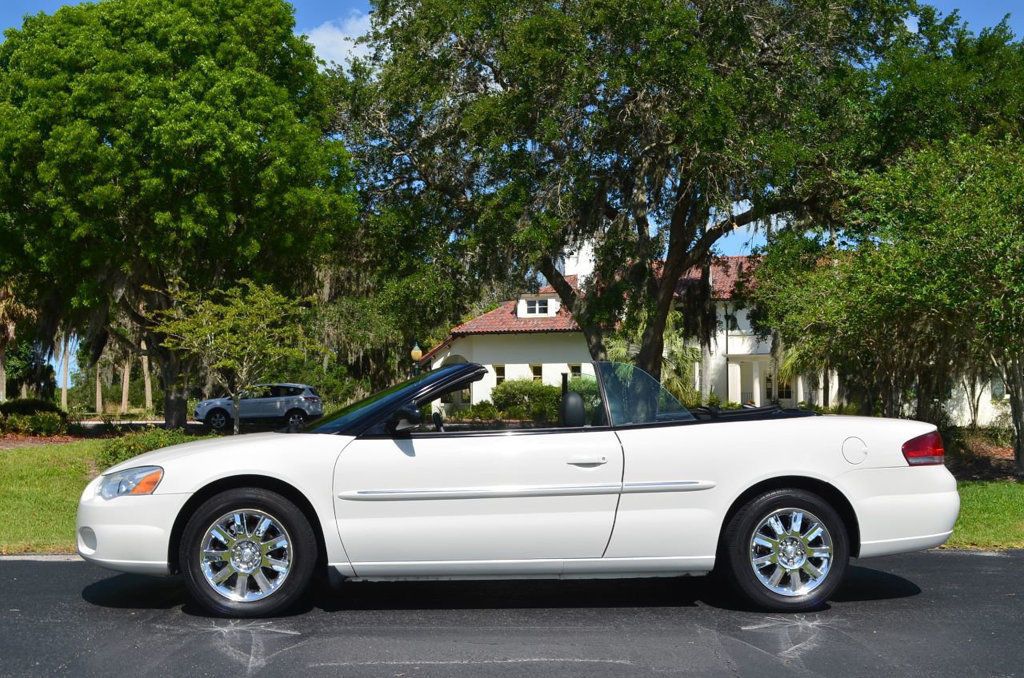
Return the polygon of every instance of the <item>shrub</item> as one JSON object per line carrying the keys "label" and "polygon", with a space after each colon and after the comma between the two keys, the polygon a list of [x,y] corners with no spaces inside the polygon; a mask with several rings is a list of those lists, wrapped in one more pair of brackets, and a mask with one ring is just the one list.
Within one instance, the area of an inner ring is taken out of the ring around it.
{"label": "shrub", "polygon": [[494,404],[489,401],[483,401],[473,405],[466,409],[455,413],[453,418],[463,420],[493,421],[499,419],[499,413]]}
{"label": "shrub", "polygon": [[9,432],[24,434],[29,434],[31,430],[29,415],[21,414],[9,414],[5,420],[5,430]]}
{"label": "shrub", "polygon": [[43,412],[48,412],[57,414],[63,417],[66,416],[60,408],[54,403],[46,400],[31,398],[8,400],[0,404],[0,414],[7,415],[31,415]]}
{"label": "shrub", "polygon": [[50,436],[65,433],[67,430],[67,422],[60,414],[52,412],[39,412],[28,416],[31,435]]}
{"label": "shrub", "polygon": [[60,414],[52,412],[40,412],[33,414],[12,414],[6,417],[0,416],[0,431],[6,431],[26,435],[49,436],[67,432],[67,422]]}
{"label": "shrub", "polygon": [[119,437],[108,439],[101,449],[97,460],[100,466],[105,469],[144,453],[161,448],[202,439],[210,436],[194,436],[177,429],[150,428],[125,434]]}
{"label": "shrub", "polygon": [[548,385],[528,379],[506,380],[492,390],[492,400],[495,407],[509,418],[514,418],[513,414],[528,416],[536,421],[543,422],[558,421],[558,408],[561,398],[561,391],[559,387]]}

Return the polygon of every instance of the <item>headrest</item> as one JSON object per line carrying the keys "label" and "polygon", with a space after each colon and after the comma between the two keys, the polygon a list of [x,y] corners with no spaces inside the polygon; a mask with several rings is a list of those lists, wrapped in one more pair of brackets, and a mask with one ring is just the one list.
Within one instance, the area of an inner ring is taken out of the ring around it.
{"label": "headrest", "polygon": [[583,398],[580,394],[572,391],[568,391],[563,394],[560,410],[560,425],[566,427],[583,427],[585,424],[585,411]]}

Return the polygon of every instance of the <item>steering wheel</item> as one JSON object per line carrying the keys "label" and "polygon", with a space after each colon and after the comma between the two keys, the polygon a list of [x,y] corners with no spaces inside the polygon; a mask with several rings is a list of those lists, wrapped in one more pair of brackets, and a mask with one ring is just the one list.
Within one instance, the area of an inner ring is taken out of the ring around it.
{"label": "steering wheel", "polygon": [[432,420],[435,427],[435,432],[444,432],[443,418],[440,412],[434,411],[432,414]]}

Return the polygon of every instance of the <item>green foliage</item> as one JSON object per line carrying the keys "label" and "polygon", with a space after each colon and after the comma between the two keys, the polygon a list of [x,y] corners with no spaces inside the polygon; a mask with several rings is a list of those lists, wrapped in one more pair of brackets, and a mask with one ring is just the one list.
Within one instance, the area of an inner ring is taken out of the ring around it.
{"label": "green foliage", "polygon": [[0,415],[0,430],[24,435],[47,436],[55,435],[67,432],[67,421],[62,414],[46,411],[41,411],[27,414],[17,413],[6,415]]}
{"label": "green foliage", "polygon": [[[400,0],[373,3],[372,57],[352,68],[352,78],[343,82],[342,128],[359,162],[361,190],[390,251],[398,238],[413,239],[426,261],[459,272],[503,279],[539,269],[553,284],[563,282],[555,264],[561,251],[596,241],[597,272],[580,294],[561,284],[557,292],[582,328],[595,358],[603,353],[603,336],[630,306],[640,308],[643,328],[637,362],[657,375],[663,337],[660,327],[669,312],[679,277],[706,261],[716,240],[734,228],[773,214],[796,212],[811,202],[805,195],[830,183],[861,158],[854,134],[870,120],[867,67],[898,36],[909,32],[902,24],[912,3],[896,0],[857,4],[796,2],[686,3],[653,0],[507,3]],[[751,204],[749,212],[733,215],[738,203]]]}
{"label": "green foliage", "polygon": [[496,406],[489,401],[481,401],[455,413],[453,417],[460,420],[475,421],[493,421],[498,419],[500,415]]}
{"label": "green foliage", "polygon": [[106,469],[143,453],[175,445],[196,441],[204,438],[204,436],[193,436],[176,429],[150,428],[144,430],[127,433],[123,435],[105,440],[97,456],[97,463],[100,468]]}
{"label": "green foliage", "polygon": [[[137,329],[150,330],[138,312],[163,309],[169,303],[163,293],[175,278],[186,280],[194,289],[209,290],[247,276],[305,287],[315,264],[354,228],[355,205],[350,164],[341,140],[324,134],[333,113],[311,44],[294,32],[293,8],[284,0],[116,0],[60,7],[54,14],[28,16],[20,29],[7,30],[0,53],[0,275],[21,270],[30,289],[45,291],[49,311],[90,325],[90,336],[104,336],[115,306],[136,320]],[[173,419],[183,415],[183,386],[189,368],[162,346],[162,337],[149,335],[147,341],[161,367]]]}
{"label": "green foliage", "polygon": [[44,412],[54,413],[60,416],[64,414],[60,408],[55,403],[41,399],[28,398],[24,399],[15,399],[0,403],[0,414],[9,415],[16,414],[29,415]]}
{"label": "green foliage", "polygon": [[559,406],[561,399],[561,391],[559,387],[548,385],[528,379],[505,380],[492,390],[492,401],[494,406],[509,418],[532,419],[537,422],[548,423],[557,422]]}

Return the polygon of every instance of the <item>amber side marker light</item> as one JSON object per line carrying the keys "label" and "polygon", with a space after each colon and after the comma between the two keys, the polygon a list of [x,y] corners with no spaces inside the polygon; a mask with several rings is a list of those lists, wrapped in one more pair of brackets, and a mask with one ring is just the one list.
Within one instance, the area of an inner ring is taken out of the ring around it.
{"label": "amber side marker light", "polygon": [[137,484],[132,488],[128,494],[135,495],[145,495],[152,494],[162,479],[163,471],[160,469],[156,469],[139,480]]}
{"label": "amber side marker light", "polygon": [[929,433],[916,437],[903,444],[902,449],[903,456],[910,466],[935,465],[944,464],[944,447],[941,437],[937,431]]}

